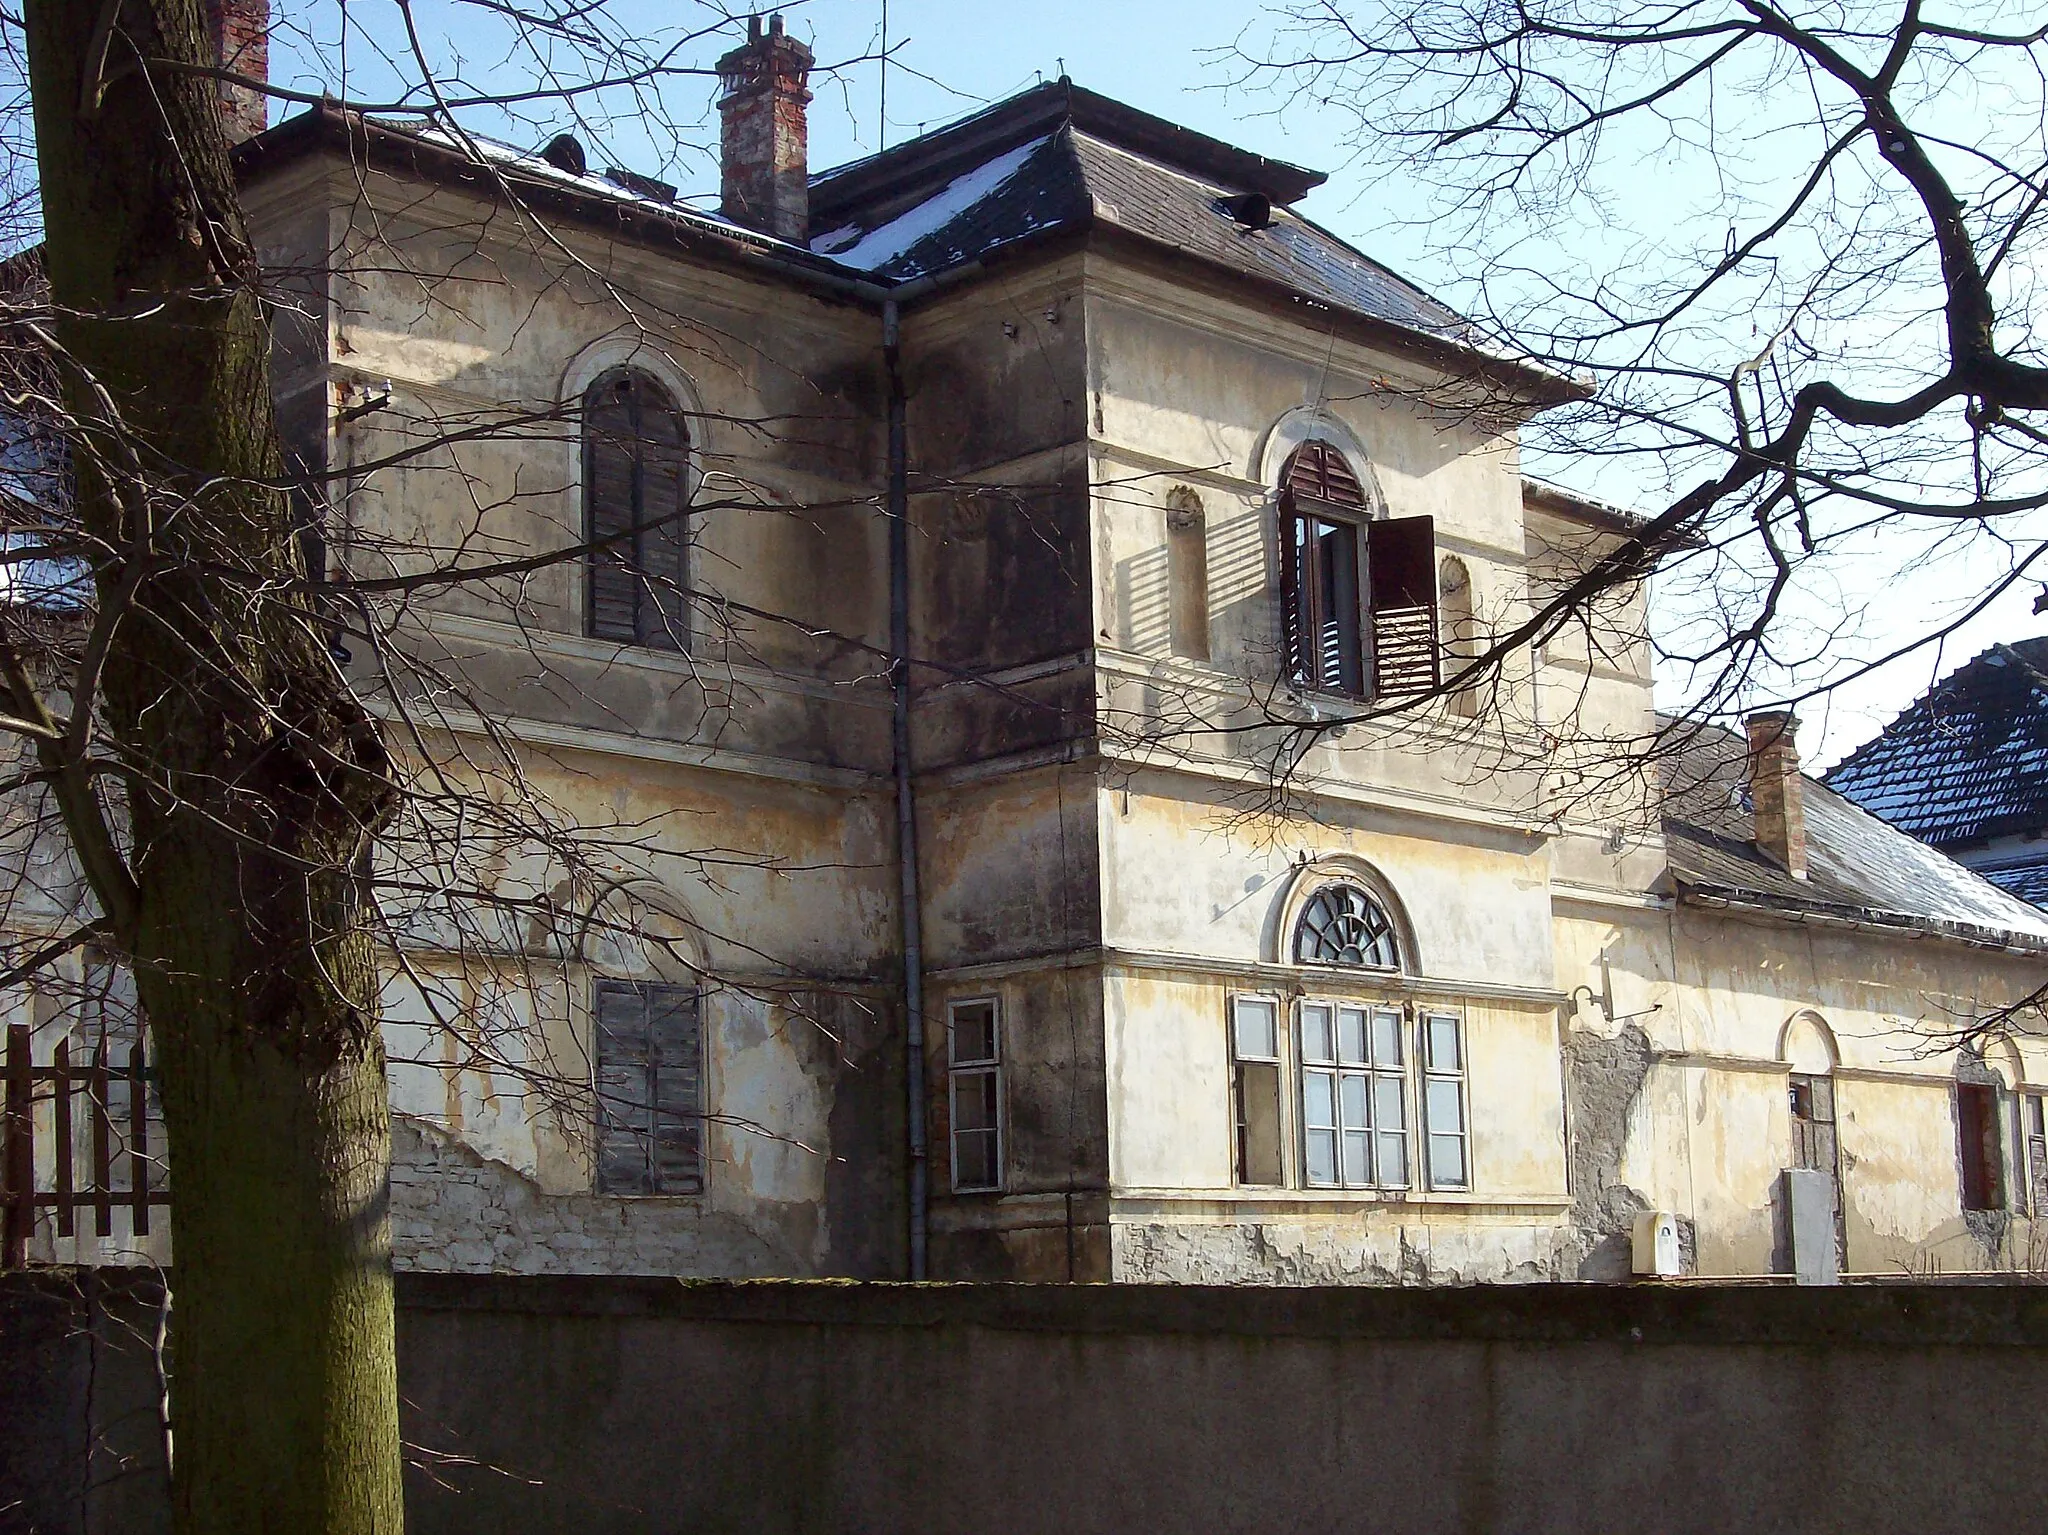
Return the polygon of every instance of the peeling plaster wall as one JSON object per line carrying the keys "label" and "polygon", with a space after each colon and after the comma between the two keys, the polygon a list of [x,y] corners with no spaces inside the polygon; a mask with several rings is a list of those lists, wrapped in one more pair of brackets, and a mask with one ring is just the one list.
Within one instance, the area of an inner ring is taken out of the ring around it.
{"label": "peeling plaster wall", "polygon": [[[447,427],[573,403],[591,378],[623,361],[659,376],[689,414],[693,470],[692,585],[735,606],[699,606],[686,656],[585,637],[582,562],[570,559],[519,580],[432,589],[412,600],[397,639],[437,674],[432,688],[388,696],[364,669],[365,692],[388,713],[409,705],[461,731],[464,709],[512,723],[527,791],[585,834],[661,945],[578,934],[573,918],[498,939],[458,934],[429,908],[407,919],[408,974],[393,973],[387,999],[399,1141],[394,1198],[401,1263],[490,1270],[894,1275],[903,1261],[903,1078],[898,1007],[878,978],[897,944],[887,689],[873,660],[888,631],[879,315],[702,261],[660,255],[564,227],[556,247],[469,196],[315,158],[251,191],[251,220],[307,296],[306,312],[279,331],[284,384],[307,401],[337,469],[407,454],[406,462],[339,485],[328,535],[333,559],[376,575],[566,547],[582,539],[579,436],[573,421],[416,451]],[[704,985],[707,1190],[695,1199],[627,1200],[592,1194],[591,983],[603,975]],[[498,896],[570,900],[559,863],[533,847],[488,848],[472,833],[464,848]],[[439,729],[421,747],[463,783],[475,741]],[[379,408],[340,424],[332,409],[389,392]]]}
{"label": "peeling plaster wall", "polygon": [[1488,1211],[1419,1213],[1369,1207],[1322,1219],[1233,1219],[1228,1224],[1118,1217],[1114,1222],[1114,1279],[1120,1283],[1331,1285],[1450,1285],[1554,1281],[1574,1277],[1569,1243],[1551,1222],[1521,1223]]}
{"label": "peeling plaster wall", "polygon": [[568,1114],[531,1100],[515,1118],[550,1155],[534,1160],[532,1141],[494,1155],[482,1097],[451,1082],[444,1105],[409,1103],[408,1078],[394,1075],[393,1251],[400,1267],[439,1271],[900,1277],[902,1220],[900,1020],[893,1007],[882,1000],[810,995],[796,1011],[725,991],[704,999],[707,1096],[714,1117],[706,1126],[706,1188],[702,1196],[618,1198],[592,1192],[588,1092],[568,1094]]}
{"label": "peeling plaster wall", "polygon": [[[1627,1270],[1626,1234],[1636,1211],[1659,1208],[1679,1214],[1689,1271],[1712,1275],[1766,1274],[1787,1269],[1779,1174],[1794,1161],[1787,1085],[1792,1070],[1826,1070],[1834,1079],[1848,1272],[1876,1274],[2043,1270],[2020,1184],[2009,1094],[2003,1132],[2011,1210],[1982,1218],[1960,1210],[1960,1169],[1952,1083],[1968,1071],[1941,1039],[1955,1024],[2039,985],[2039,962],[1954,945],[1756,920],[1680,906],[1674,910],[1560,915],[1559,980],[1611,991],[1617,1022],[1590,1001],[1569,1036],[1575,1225],[1585,1253],[1582,1277],[1609,1277]],[[2004,1088],[2044,1083],[2040,1046],[2031,1040],[1995,1060]],[[1801,1014],[1822,1020],[1839,1058],[1829,1063],[1811,1023],[1790,1027]]]}

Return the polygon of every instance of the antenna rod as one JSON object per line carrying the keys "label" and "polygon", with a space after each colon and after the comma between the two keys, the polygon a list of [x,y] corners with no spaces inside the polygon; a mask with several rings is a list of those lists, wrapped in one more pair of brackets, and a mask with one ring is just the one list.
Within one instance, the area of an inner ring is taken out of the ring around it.
{"label": "antenna rod", "polygon": [[886,113],[887,107],[888,25],[888,0],[881,0],[880,97],[878,116],[878,149],[886,149],[887,121]]}

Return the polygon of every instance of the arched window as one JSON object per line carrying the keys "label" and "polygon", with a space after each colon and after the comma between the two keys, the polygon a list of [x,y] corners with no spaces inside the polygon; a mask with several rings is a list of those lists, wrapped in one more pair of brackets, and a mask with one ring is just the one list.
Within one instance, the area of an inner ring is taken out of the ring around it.
{"label": "arched window", "polygon": [[1393,923],[1383,906],[1364,890],[1349,884],[1331,884],[1315,892],[1306,903],[1296,926],[1294,953],[1296,963],[1393,969],[1399,966],[1399,946]]}
{"label": "arched window", "polygon": [[1282,466],[1279,491],[1279,531],[1284,645],[1288,680],[1305,689],[1357,697],[1427,692],[1439,683],[1433,520],[1427,517],[1373,520],[1360,475],[1332,443],[1312,439],[1298,446]]}
{"label": "arched window", "polygon": [[584,535],[589,544],[586,629],[594,637],[675,650],[688,649],[687,429],[670,393],[659,381],[639,370],[620,368],[601,375],[584,395],[582,413]]}

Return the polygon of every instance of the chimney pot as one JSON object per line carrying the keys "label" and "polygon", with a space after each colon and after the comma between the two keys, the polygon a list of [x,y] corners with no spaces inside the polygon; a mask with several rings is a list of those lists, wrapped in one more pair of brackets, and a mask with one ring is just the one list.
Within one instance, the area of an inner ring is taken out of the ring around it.
{"label": "chimney pot", "polygon": [[1796,745],[1797,717],[1786,709],[1751,712],[1744,721],[1749,745],[1748,772],[1756,844],[1760,851],[1798,880],[1807,878],[1807,852],[1803,808],[1803,779]]}
{"label": "chimney pot", "polygon": [[[268,81],[268,35],[270,28],[269,0],[206,0],[207,33],[215,66],[260,81]],[[267,97],[260,88],[217,79],[217,97],[230,144],[238,143],[264,131],[267,125]]]}
{"label": "chimney pot", "polygon": [[722,213],[733,221],[799,244],[808,242],[807,106],[812,98],[806,80],[814,59],[811,49],[785,33],[780,13],[774,14],[764,36],[759,14],[749,16],[747,42],[723,56],[716,65],[720,80]]}

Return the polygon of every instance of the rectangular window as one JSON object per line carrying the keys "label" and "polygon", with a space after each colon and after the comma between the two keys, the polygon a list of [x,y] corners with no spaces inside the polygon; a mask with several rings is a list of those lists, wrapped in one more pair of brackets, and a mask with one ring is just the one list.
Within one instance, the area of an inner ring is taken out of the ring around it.
{"label": "rectangular window", "polygon": [[1282,519],[1283,557],[1291,579],[1287,598],[1290,675],[1295,684],[1308,689],[1359,696],[1363,691],[1363,660],[1360,639],[1359,545],[1357,525],[1302,510]]}
{"label": "rectangular window", "polygon": [[704,1181],[700,1008],[698,991],[686,986],[601,980],[595,985],[597,1128],[597,1193],[611,1195],[685,1195],[702,1193]]}
{"label": "rectangular window", "polygon": [[993,997],[954,1002],[949,1009],[948,1034],[952,1180],[954,1192],[986,1192],[1000,1189],[1002,1166],[1002,1110],[999,1006]]}
{"label": "rectangular window", "polygon": [[1827,1171],[1832,1177],[1837,1171],[1836,1113],[1832,1078],[1795,1073],[1790,1080],[1790,1117],[1793,1141],[1793,1168]]}
{"label": "rectangular window", "polygon": [[2048,1095],[2027,1092],[2020,1100],[2022,1132],[2025,1142],[2031,1211],[2036,1217],[2048,1213]]}
{"label": "rectangular window", "polygon": [[1281,1073],[1278,1002],[1270,998],[1246,996],[1233,999],[1233,1051],[1236,1178],[1241,1185],[1274,1186],[1283,1183],[1283,1132],[1281,1120]]}
{"label": "rectangular window", "polygon": [[1406,1187],[1409,1182],[1407,1095],[1401,1013],[1391,1008],[1304,1001],[1298,1009],[1304,1182],[1313,1187]]}
{"label": "rectangular window", "polygon": [[1439,1190],[1464,1190],[1470,1188],[1462,1019],[1451,1013],[1424,1013],[1420,1019],[1424,1058],[1424,1102],[1429,1187]]}
{"label": "rectangular window", "polygon": [[1282,493],[1279,525],[1284,638],[1289,678],[1297,687],[1358,697],[1424,693],[1438,686],[1442,676],[1439,649],[1440,608],[1436,577],[1433,518],[1368,519],[1362,506],[1355,520],[1289,490]]}
{"label": "rectangular window", "polygon": [[1994,1210],[2004,1208],[2003,1168],[1997,1089],[1989,1084],[1959,1083],[1956,1087],[1962,1206],[1965,1210]]}

